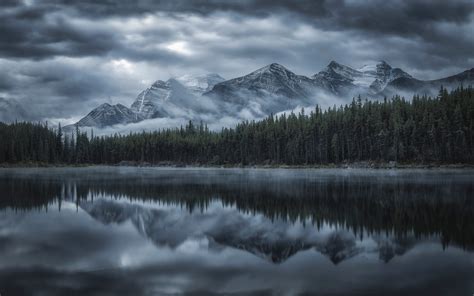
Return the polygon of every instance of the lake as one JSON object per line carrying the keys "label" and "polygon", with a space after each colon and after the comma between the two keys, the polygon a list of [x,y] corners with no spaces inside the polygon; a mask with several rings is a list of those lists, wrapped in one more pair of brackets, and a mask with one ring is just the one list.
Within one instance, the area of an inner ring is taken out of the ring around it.
{"label": "lake", "polygon": [[474,288],[474,170],[455,170],[251,169],[90,167],[86,168],[46,168],[0,169],[0,292],[1,296],[18,295],[222,295],[473,295]]}

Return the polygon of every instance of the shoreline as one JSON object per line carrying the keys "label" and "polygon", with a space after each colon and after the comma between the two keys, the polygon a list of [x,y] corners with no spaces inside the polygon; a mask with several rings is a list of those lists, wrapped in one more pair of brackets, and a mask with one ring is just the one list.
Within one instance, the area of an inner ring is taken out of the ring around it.
{"label": "shoreline", "polygon": [[133,167],[166,168],[199,168],[250,169],[378,169],[382,170],[391,169],[474,169],[474,164],[462,163],[445,164],[435,163],[410,163],[412,164],[389,162],[362,162],[335,164],[315,165],[297,165],[275,164],[271,165],[267,164],[243,165],[234,165],[227,164],[223,165],[219,165],[192,163],[185,163],[163,162],[153,164],[145,162],[123,161],[116,164],[66,164],[32,163],[34,162],[12,164],[4,163],[0,164],[0,168],[78,168],[103,166],[116,167]]}

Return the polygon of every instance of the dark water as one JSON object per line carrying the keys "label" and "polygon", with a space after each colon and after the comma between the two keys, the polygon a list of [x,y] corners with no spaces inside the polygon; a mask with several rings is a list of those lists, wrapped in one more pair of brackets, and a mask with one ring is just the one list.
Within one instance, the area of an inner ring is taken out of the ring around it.
{"label": "dark water", "polygon": [[474,288],[474,171],[462,170],[431,171],[349,170],[279,170],[112,168],[101,167],[61,169],[0,169],[0,292],[2,296],[30,294],[41,295],[305,295],[473,295]]}

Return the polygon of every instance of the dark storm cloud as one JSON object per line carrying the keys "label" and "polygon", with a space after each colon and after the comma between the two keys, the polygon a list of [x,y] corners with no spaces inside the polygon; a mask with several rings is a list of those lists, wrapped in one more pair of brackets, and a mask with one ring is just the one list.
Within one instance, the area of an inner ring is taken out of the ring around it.
{"label": "dark storm cloud", "polygon": [[[406,1],[369,1],[361,3],[347,3],[331,7],[332,16],[326,23],[328,27],[333,26],[342,30],[346,29],[353,30],[368,38],[382,38],[382,41],[388,37],[407,38],[414,42],[413,46],[407,50],[418,50],[425,56],[421,60],[418,56],[408,62],[427,68],[434,67],[444,67],[451,63],[465,63],[468,58],[472,58],[472,53],[474,49],[474,40],[471,36],[474,29],[473,23],[474,1]],[[401,41],[397,47],[405,47]],[[463,25],[468,27],[466,31],[462,29]],[[438,61],[443,64],[435,65]],[[385,47],[397,46],[397,44]]]}
{"label": "dark storm cloud", "polygon": [[151,0],[121,1],[107,0],[101,1],[87,0],[83,1],[65,0],[46,0],[41,2],[48,5],[65,6],[73,6],[73,9],[95,17],[100,17],[114,15],[121,15],[119,16],[142,14],[157,11],[177,13],[194,13],[206,15],[219,11],[235,12],[243,14],[264,16],[274,12],[287,12],[289,11],[312,16],[319,16],[327,14],[326,5],[324,0],[297,1],[283,0],[196,0],[192,1],[184,0]]}
{"label": "dark storm cloud", "polygon": [[67,20],[67,15],[61,15],[51,14],[49,9],[44,7],[26,8],[21,7],[19,8],[0,13],[0,57],[15,58],[27,58],[38,59],[60,55],[65,56],[76,56],[99,55],[104,54],[118,44],[115,44],[113,32],[106,32],[98,28],[89,28],[85,29],[73,24]]}
{"label": "dark storm cloud", "polygon": [[12,7],[19,6],[23,3],[22,2],[21,0],[5,0],[0,2],[0,8]]}
{"label": "dark storm cloud", "polygon": [[[123,40],[113,32],[99,27],[85,29],[68,21],[69,16],[99,20],[112,17],[126,17],[141,16],[158,12],[179,13],[188,13],[202,15],[209,15],[215,13],[231,13],[246,16],[262,16],[279,15],[287,17],[288,26],[302,22],[308,23],[325,30],[355,31],[359,34],[374,38],[379,36],[415,37],[426,43],[428,50],[431,43],[439,43],[443,40],[443,45],[438,46],[436,50],[431,50],[434,55],[443,55],[456,51],[464,57],[473,49],[473,40],[468,36],[456,33],[456,28],[447,29],[446,24],[462,25],[471,22],[474,9],[474,1],[383,1],[379,0],[365,1],[345,1],[341,0],[329,1],[249,0],[237,1],[207,0],[187,1],[183,0],[165,1],[140,0],[136,1],[98,1],[44,0],[33,1],[33,5],[28,5],[23,2],[10,0],[1,4],[12,8],[2,14],[0,21],[0,54],[5,57],[32,58],[40,59],[55,56],[98,56],[120,50]],[[150,55],[133,51],[129,54],[138,58],[149,59]]]}
{"label": "dark storm cloud", "polygon": [[246,15],[258,15],[263,16],[275,13],[293,13],[308,17],[308,20],[316,21],[325,20],[330,25],[340,25],[344,27],[356,27],[364,30],[385,32],[413,34],[419,24],[444,21],[460,23],[469,21],[474,8],[474,2],[467,0],[455,1],[433,0],[435,1],[419,0],[385,1],[386,0],[354,1],[335,0],[331,1],[319,0],[293,1],[289,0],[200,0],[193,1],[181,0],[159,0],[117,1],[113,0],[101,1],[87,0],[83,1],[63,0],[46,0],[37,2],[52,7],[77,11],[77,12],[91,17],[126,16],[148,13],[152,13],[157,11],[179,13],[196,13],[206,15],[219,11],[228,12],[233,12]]}
{"label": "dark storm cloud", "polygon": [[332,2],[331,13],[332,24],[337,25],[343,28],[355,28],[370,32],[391,33],[398,35],[414,35],[419,34],[425,31],[429,25],[442,22],[465,23],[471,21],[471,15],[474,9],[474,3],[471,1],[422,1],[418,0],[408,1],[386,1],[377,0],[373,1],[361,1],[361,3],[353,1],[341,2],[336,5]]}

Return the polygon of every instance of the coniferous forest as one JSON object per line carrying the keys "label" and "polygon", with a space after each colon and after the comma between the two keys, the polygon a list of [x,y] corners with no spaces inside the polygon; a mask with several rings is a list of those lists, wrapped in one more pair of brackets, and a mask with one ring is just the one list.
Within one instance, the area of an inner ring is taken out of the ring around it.
{"label": "coniferous forest", "polygon": [[85,132],[63,133],[61,127],[52,129],[48,124],[20,122],[10,124],[0,123],[0,163],[94,164],[116,164],[122,161],[147,162],[153,164],[165,162],[218,165],[286,164],[291,165],[321,165],[363,161],[411,163],[474,163],[474,89],[461,87],[450,92],[442,88],[436,98],[415,95],[410,101],[398,96],[380,101],[370,101],[357,98],[350,104],[325,110],[319,108],[278,116],[272,116],[260,121],[242,122],[234,128],[224,128],[218,132],[210,131],[206,125],[190,122],[184,127],[124,135],[98,136]]}

